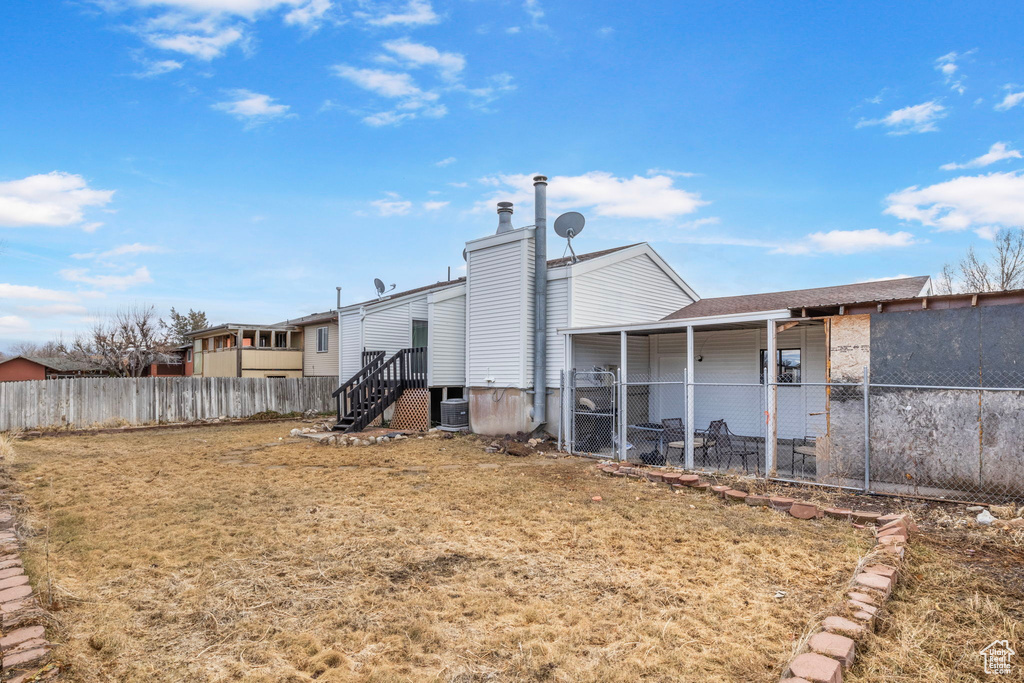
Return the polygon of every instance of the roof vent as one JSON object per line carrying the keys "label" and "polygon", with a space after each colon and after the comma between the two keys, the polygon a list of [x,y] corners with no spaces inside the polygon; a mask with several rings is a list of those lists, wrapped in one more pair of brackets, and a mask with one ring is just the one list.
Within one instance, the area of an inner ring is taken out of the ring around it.
{"label": "roof vent", "polygon": [[510,202],[498,202],[497,206],[498,206],[497,212],[499,217],[499,222],[497,232],[499,234],[511,231],[514,229],[511,222],[511,218],[513,211],[513,204]]}

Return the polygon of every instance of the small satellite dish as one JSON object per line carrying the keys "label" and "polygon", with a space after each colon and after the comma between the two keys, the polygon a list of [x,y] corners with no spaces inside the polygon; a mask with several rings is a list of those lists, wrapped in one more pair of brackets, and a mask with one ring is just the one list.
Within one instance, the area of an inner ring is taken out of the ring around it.
{"label": "small satellite dish", "polygon": [[570,239],[579,235],[583,230],[585,223],[585,219],[583,215],[577,212],[568,212],[559,216],[554,223],[554,230],[557,235],[564,238]]}
{"label": "small satellite dish", "polygon": [[386,291],[393,291],[396,287],[395,283],[391,285],[390,290],[386,290],[386,286],[382,280],[378,278],[374,278],[374,284],[378,298],[382,298]]}
{"label": "small satellite dish", "polygon": [[567,246],[569,251],[572,255],[572,262],[576,263],[578,260],[572,247],[572,239],[581,233],[585,224],[585,219],[583,215],[577,212],[568,212],[559,216],[554,223],[554,230],[558,236],[567,239]]}
{"label": "small satellite dish", "polygon": [[467,251],[464,247],[462,254],[464,261],[468,261]]}

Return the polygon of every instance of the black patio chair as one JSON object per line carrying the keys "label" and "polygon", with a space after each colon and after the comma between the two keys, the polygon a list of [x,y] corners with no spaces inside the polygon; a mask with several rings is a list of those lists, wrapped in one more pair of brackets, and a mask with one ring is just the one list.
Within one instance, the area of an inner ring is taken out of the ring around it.
{"label": "black patio chair", "polygon": [[[671,451],[676,448],[682,452],[685,448],[685,441],[687,437],[682,418],[666,418],[661,421],[662,426],[664,427],[663,440],[665,444],[666,460],[670,460]],[[684,447],[673,446],[674,442],[676,444],[683,443]]]}
{"label": "black patio chair", "polygon": [[747,460],[748,456],[754,456],[755,472],[759,475],[759,453],[756,444],[751,444],[749,440],[731,432],[725,420],[715,420],[710,423],[708,429],[704,431],[704,436],[711,441],[720,466],[724,455],[726,463],[725,468],[728,469],[731,465],[732,458],[737,457],[742,462],[744,471],[750,471]]}

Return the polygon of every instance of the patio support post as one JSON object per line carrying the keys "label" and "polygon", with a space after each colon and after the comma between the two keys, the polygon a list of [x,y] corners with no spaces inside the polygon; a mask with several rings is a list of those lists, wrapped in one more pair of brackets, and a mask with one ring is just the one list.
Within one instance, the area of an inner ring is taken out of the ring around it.
{"label": "patio support post", "polygon": [[628,377],[627,363],[628,359],[628,350],[627,335],[625,331],[620,331],[620,362],[618,390],[618,461],[627,461],[627,445],[626,432],[628,417],[628,389],[627,385]]}
{"label": "patio support post", "polygon": [[870,491],[870,387],[870,383],[869,366],[863,366],[863,397],[864,419],[864,484],[863,488],[865,493]]}
{"label": "patio support post", "polygon": [[[285,347],[289,349],[291,348],[291,332],[289,329],[286,333]],[[339,378],[341,374],[342,373],[339,373]]]}
{"label": "patio support post", "polygon": [[693,326],[687,326],[686,331],[687,361],[685,374],[686,407],[685,425],[686,429],[685,446],[685,468],[691,471],[694,467],[694,436],[695,432],[694,383],[694,330]]}
{"label": "patio support post", "polygon": [[767,320],[766,366],[764,370],[765,384],[765,416],[766,420],[765,439],[765,469],[767,477],[775,477],[777,473],[776,458],[777,434],[777,391],[778,371],[776,329],[776,320]]}

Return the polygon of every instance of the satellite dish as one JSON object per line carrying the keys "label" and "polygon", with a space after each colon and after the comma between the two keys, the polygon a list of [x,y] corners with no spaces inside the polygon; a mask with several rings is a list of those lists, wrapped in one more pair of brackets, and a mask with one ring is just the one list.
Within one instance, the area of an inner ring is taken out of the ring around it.
{"label": "satellite dish", "polygon": [[382,298],[386,291],[393,291],[396,287],[395,283],[391,285],[390,290],[386,290],[386,286],[382,280],[378,278],[374,278],[374,284],[378,298]]}
{"label": "satellite dish", "polygon": [[464,247],[462,254],[464,261],[468,261],[467,252],[467,251]]}
{"label": "satellite dish", "polygon": [[583,230],[585,223],[585,219],[583,215],[577,212],[568,212],[559,216],[554,223],[554,231],[558,236],[569,239],[579,235]]}

